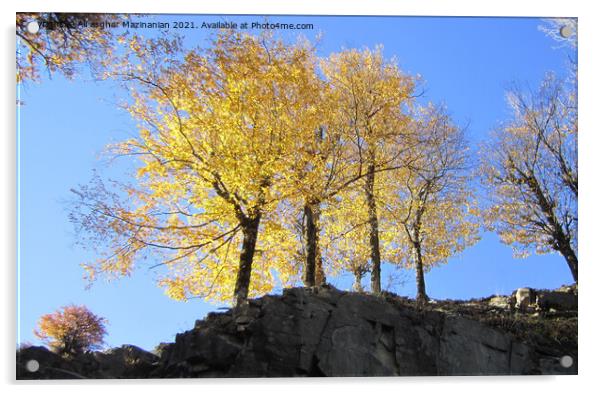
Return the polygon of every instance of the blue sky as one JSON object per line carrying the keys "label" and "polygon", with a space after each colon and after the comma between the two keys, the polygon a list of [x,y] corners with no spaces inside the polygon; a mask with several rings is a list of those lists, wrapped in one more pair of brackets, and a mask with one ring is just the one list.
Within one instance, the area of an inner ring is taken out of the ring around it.
{"label": "blue sky", "polygon": [[[19,298],[18,341],[38,343],[32,332],[39,317],[67,304],[85,304],[93,311],[109,320],[107,343],[112,346],[128,343],[151,349],[160,342],[173,341],[176,333],[192,328],[194,321],[218,307],[198,300],[183,303],[168,299],[154,283],[155,272],[142,267],[131,277],[108,283],[99,281],[87,291],[79,263],[93,256],[74,245],[73,227],[68,220],[65,202],[71,198],[69,189],[88,182],[95,168],[104,176],[119,177],[122,166],[109,167],[101,158],[103,149],[110,142],[121,140],[135,132],[135,123],[115,105],[123,92],[109,82],[94,82],[85,75],[71,82],[57,75],[38,84],[30,83],[20,87],[20,98],[26,103],[19,108],[20,223]],[[421,74],[425,82],[425,101],[444,102],[459,125],[469,124],[468,134],[473,145],[487,137],[490,129],[509,116],[504,91],[510,82],[517,81],[536,86],[548,70],[563,74],[569,53],[536,28],[545,22],[532,18],[351,17],[294,17],[272,16],[270,22],[313,23],[315,29],[286,34],[293,36],[301,33],[312,39],[319,31],[323,34],[317,51],[323,56],[343,48],[383,46],[386,57],[396,57],[401,69],[410,74]],[[495,234],[486,233],[478,244],[450,260],[448,264],[432,270],[426,277],[427,291],[432,298],[467,298],[509,293],[517,287],[553,288],[572,281],[564,259],[558,255],[533,256],[526,259],[513,259],[511,249],[501,244]],[[172,16],[164,15],[155,19],[170,21],[231,21],[244,22],[263,21],[263,17]],[[413,271],[393,271],[387,267],[382,280],[386,285],[390,272],[398,275],[406,284],[393,288],[399,294],[413,296],[415,291]],[[187,31],[185,44],[192,46],[206,42],[209,31],[198,29]],[[348,289],[352,283],[348,276],[329,279],[339,288]]]}

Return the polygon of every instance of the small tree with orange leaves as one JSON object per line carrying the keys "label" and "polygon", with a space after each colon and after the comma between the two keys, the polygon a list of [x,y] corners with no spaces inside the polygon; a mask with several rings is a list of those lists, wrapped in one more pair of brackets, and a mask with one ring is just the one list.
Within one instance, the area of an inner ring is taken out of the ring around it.
{"label": "small tree with orange leaves", "polygon": [[105,325],[106,319],[97,316],[84,306],[69,305],[62,308],[54,313],[43,315],[40,319],[38,323],[39,330],[34,330],[34,334],[47,344],[52,350],[60,354],[68,356],[80,354],[86,351],[99,348],[103,343],[103,338],[106,333]]}

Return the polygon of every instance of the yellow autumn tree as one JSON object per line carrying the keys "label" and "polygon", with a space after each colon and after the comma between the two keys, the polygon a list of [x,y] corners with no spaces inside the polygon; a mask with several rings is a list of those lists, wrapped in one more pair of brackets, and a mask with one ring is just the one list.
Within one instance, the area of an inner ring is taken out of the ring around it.
{"label": "yellow autumn tree", "polygon": [[371,290],[375,293],[381,292],[381,253],[378,204],[375,189],[377,178],[382,172],[399,169],[395,164],[396,160],[407,148],[403,140],[409,120],[402,109],[410,103],[415,83],[415,79],[403,74],[393,61],[387,61],[382,54],[382,47],[373,51],[352,49],[333,54],[322,62],[322,71],[336,98],[337,105],[333,107],[331,126],[343,129],[344,144],[350,161],[345,169],[353,175],[343,184],[348,185],[359,180],[362,184],[368,218],[371,270]]}
{"label": "yellow autumn tree", "polygon": [[482,163],[483,182],[488,191],[488,205],[485,211],[485,217],[488,227],[498,233],[503,243],[514,247],[516,257],[526,256],[533,250],[539,254],[558,252],[564,257],[574,280],[578,280],[577,234],[578,221],[577,208],[578,188],[577,143],[578,130],[576,92],[573,84],[567,84],[550,74],[545,79],[537,91],[526,92],[518,88],[512,89],[508,94],[509,103],[513,111],[513,117],[495,132],[490,142],[483,146]]}
{"label": "yellow autumn tree", "polygon": [[385,204],[384,213],[389,219],[397,224],[398,232],[395,242],[399,246],[396,262],[416,270],[417,300],[420,305],[428,300],[425,283],[424,272],[434,266],[447,262],[449,258],[478,241],[479,224],[476,203],[470,182],[471,177],[468,171],[468,151],[462,130],[455,126],[442,107],[430,105],[416,110],[412,126],[415,141],[414,148],[403,159],[409,170],[392,172],[389,179],[396,191],[384,195],[390,198]]}
{"label": "yellow autumn tree", "polygon": [[[364,142],[358,140],[358,129],[374,129],[378,123],[381,128],[387,127],[389,136],[385,142],[381,130],[381,145],[391,142],[394,134],[400,131],[407,120],[401,114],[401,104],[409,99],[408,93],[413,87],[412,79],[402,74],[392,62],[385,62],[379,49],[373,51],[344,51],[321,61],[321,70],[325,80],[318,80],[319,86],[316,95],[320,102],[318,115],[320,126],[311,133],[299,139],[300,144],[296,150],[294,177],[298,194],[299,216],[296,220],[301,242],[298,254],[304,262],[304,282],[308,287],[324,282],[323,250],[325,246],[321,238],[324,234],[322,211],[337,195],[351,187],[355,187],[377,172],[392,169],[387,165],[393,161],[388,155],[396,154],[400,146],[387,145],[387,154],[382,153],[372,169],[362,157],[365,149]],[[363,84],[357,87],[362,91],[373,90],[355,98],[362,101],[362,110],[370,110],[375,113],[357,115],[363,118],[375,117],[359,127],[351,112],[360,108],[360,103],[354,101],[355,87],[349,88],[349,84]],[[391,103],[379,95],[391,94]],[[371,107],[367,100],[373,100]],[[339,73],[341,69],[345,70],[344,74]],[[389,121],[384,127],[383,121]],[[375,107],[382,104],[383,108]]]}
{"label": "yellow autumn tree", "polygon": [[329,126],[328,120],[334,103],[331,99],[328,85],[322,80],[316,76],[312,93],[312,98],[316,109],[306,123],[315,127],[300,127],[297,133],[296,145],[292,148],[296,152],[291,161],[292,166],[291,179],[294,185],[287,201],[291,209],[291,216],[287,217],[283,215],[282,220],[287,221],[291,229],[300,235],[297,255],[301,260],[303,267],[303,281],[306,286],[312,286],[323,283],[325,279],[322,261],[320,242],[322,205],[326,199],[340,187],[344,177],[344,166],[342,141],[340,130]]}
{"label": "yellow autumn tree", "polygon": [[[326,203],[323,210],[323,229],[324,233],[321,245],[324,249],[325,266],[328,272],[333,275],[339,275],[345,272],[350,272],[354,278],[353,290],[363,293],[362,279],[371,269],[370,221],[362,182],[354,182]],[[379,233],[380,247],[383,261],[394,261],[398,251],[394,242],[397,229],[393,222],[386,216],[379,218]],[[378,176],[374,189],[379,209],[385,209],[381,205],[386,199],[383,194],[393,192],[385,176]]]}
{"label": "yellow autumn tree", "polygon": [[138,158],[138,166],[133,184],[121,185],[121,195],[128,198],[123,202],[99,180],[76,191],[80,197],[71,218],[88,237],[84,241],[87,245],[103,239],[102,258],[85,266],[90,273],[116,276],[129,275],[141,259],[152,257],[169,271],[160,281],[170,296],[179,299],[199,297],[221,301],[233,298],[240,305],[250,295],[254,296],[271,291],[279,278],[285,286],[297,278],[298,270],[289,257],[297,250],[294,235],[280,217],[291,208],[286,199],[294,193],[293,164],[302,138],[318,130],[317,105],[314,97],[318,97],[313,51],[306,43],[288,44],[267,34],[256,36],[223,31],[216,36],[209,48],[182,52],[178,41],[165,38],[145,40],[135,36],[128,42],[127,57],[118,65],[112,76],[121,78],[129,89],[132,99],[125,107],[139,123],[139,136],[112,147],[113,154]]}
{"label": "yellow autumn tree", "polygon": [[302,139],[302,145],[297,150],[295,162],[294,179],[297,192],[296,203],[299,207],[299,225],[298,229],[302,235],[300,253],[304,261],[304,269],[303,280],[306,286],[312,286],[322,284],[325,280],[323,261],[321,235],[323,231],[322,220],[322,210],[328,199],[337,194],[355,180],[355,174],[351,174],[348,167],[350,161],[346,155],[345,145],[341,129],[332,125],[329,120],[336,102],[332,100],[328,85],[322,82],[320,108],[320,119],[322,125],[312,134]]}

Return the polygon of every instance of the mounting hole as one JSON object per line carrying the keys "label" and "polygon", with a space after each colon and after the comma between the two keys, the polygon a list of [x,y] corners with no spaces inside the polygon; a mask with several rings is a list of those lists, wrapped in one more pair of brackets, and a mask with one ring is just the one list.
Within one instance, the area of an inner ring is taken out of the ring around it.
{"label": "mounting hole", "polygon": [[566,368],[570,368],[573,364],[573,359],[571,356],[565,355],[560,359],[560,363],[562,367]]}
{"label": "mounting hole", "polygon": [[29,33],[34,34],[38,33],[40,27],[37,21],[32,21],[27,24],[26,28]]}
{"label": "mounting hole", "polygon": [[563,38],[568,38],[573,35],[573,31],[571,26],[567,25],[565,25],[561,27],[559,33]]}
{"label": "mounting hole", "polygon": [[26,367],[27,371],[32,372],[36,372],[38,371],[40,366],[38,361],[33,359],[28,361],[27,360]]}

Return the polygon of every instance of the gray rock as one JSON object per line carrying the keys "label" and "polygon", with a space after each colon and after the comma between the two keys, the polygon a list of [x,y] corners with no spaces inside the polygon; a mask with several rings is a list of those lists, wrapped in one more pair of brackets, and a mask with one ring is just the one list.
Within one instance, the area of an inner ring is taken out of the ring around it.
{"label": "gray rock", "polygon": [[447,318],[442,332],[439,356],[439,375],[504,375],[521,374],[528,370],[528,348],[522,344],[514,341],[510,335],[491,328],[484,328],[479,322],[461,318]]}
{"label": "gray rock", "polygon": [[[98,352],[67,361],[42,348],[20,351],[18,378],[33,378],[23,367],[24,358],[37,358],[46,366],[40,378],[56,378],[79,375],[91,378],[119,378],[244,377],[345,376],[472,375],[563,374],[576,374],[576,340],[567,340],[569,347],[547,348],[551,340],[541,340],[542,344],[523,342],[500,325],[491,325],[453,312],[417,309],[407,300],[390,295],[382,296],[344,292],[331,287],[322,286],[310,289],[300,288],[286,289],[282,296],[268,296],[250,301],[242,307],[222,313],[211,313],[191,330],[177,335],[174,343],[161,344],[154,354],[132,346],[125,346],[105,352]],[[558,361],[558,353],[571,354],[575,361],[570,367],[564,367]],[[499,308],[495,315],[514,319],[514,313]],[[486,310],[492,309],[489,298],[483,301]],[[479,310],[477,302],[468,309]]]}
{"label": "gray rock", "polygon": [[553,309],[557,311],[574,311],[578,309],[578,297],[571,292],[547,291],[538,293],[536,303],[539,310],[546,311]]}
{"label": "gray rock", "polygon": [[141,376],[148,375],[157,367],[159,358],[157,355],[132,345],[125,345],[103,352],[96,352],[91,355],[96,362],[97,366],[94,366],[94,361],[88,358],[88,364],[86,368],[96,367],[99,373],[98,378],[140,378]]}

